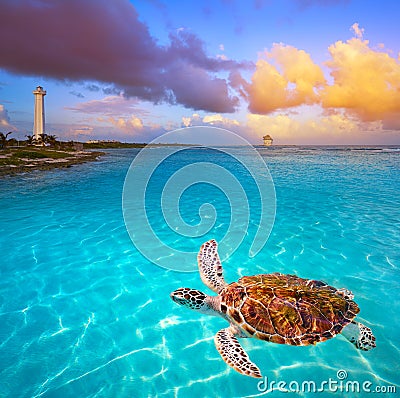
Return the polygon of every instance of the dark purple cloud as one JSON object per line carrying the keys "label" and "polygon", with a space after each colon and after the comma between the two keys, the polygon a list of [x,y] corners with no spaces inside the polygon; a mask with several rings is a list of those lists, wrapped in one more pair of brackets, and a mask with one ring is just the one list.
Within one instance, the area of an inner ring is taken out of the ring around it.
{"label": "dark purple cloud", "polygon": [[[227,84],[225,80],[217,78],[211,78],[203,68],[189,65],[185,67],[185,73],[180,75],[179,71],[183,69],[182,65],[178,64],[168,72],[170,75],[170,87],[174,96],[174,101],[178,103],[184,104],[188,107],[195,109],[200,109],[211,110],[212,112],[223,113],[227,112],[227,109],[234,110],[236,105],[238,105],[239,99],[235,97],[231,98],[229,96]],[[219,99],[225,98],[224,103]]]}
{"label": "dark purple cloud", "polygon": [[227,82],[215,75],[221,71],[233,71],[246,66],[232,61],[212,58],[207,55],[202,41],[194,35],[184,31],[170,36],[170,45],[161,47],[150,34],[146,25],[140,21],[133,5],[125,0],[3,0],[0,3],[0,67],[16,74],[35,75],[64,80],[97,82],[111,84],[116,91],[123,90],[126,96],[133,96],[158,103],[163,102],[179,103],[186,107],[215,112],[233,112],[238,100],[230,95]]}

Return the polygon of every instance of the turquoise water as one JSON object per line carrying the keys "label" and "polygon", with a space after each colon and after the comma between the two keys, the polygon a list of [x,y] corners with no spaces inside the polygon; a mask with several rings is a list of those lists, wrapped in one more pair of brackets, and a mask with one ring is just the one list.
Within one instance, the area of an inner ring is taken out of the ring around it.
{"label": "turquoise water", "polygon": [[[348,373],[344,381],[370,382],[370,390],[394,385],[400,391],[400,334],[398,330],[400,309],[400,152],[394,148],[307,148],[273,147],[259,150],[273,176],[276,193],[276,220],[265,248],[251,260],[248,255],[251,238],[257,227],[259,214],[252,212],[248,233],[242,244],[224,263],[225,277],[230,282],[243,275],[278,271],[323,280],[335,286],[351,289],[361,310],[358,318],[373,330],[377,340],[377,349],[361,353],[340,336],[312,347],[295,347],[270,344],[252,339],[240,341],[267,379],[261,382],[238,374],[222,361],[213,344],[213,335],[227,324],[224,320],[205,316],[178,306],[169,299],[169,292],[183,286],[205,289],[198,274],[178,272],[155,266],[139,253],[128,236],[124,223],[121,200],[125,175],[138,150],[114,150],[97,162],[75,166],[69,169],[33,173],[0,180],[0,250],[0,396],[11,397],[216,397],[284,396],[282,391],[264,391],[274,382],[284,381],[293,388],[307,381],[321,382],[340,381],[342,369]],[[196,250],[201,242],[211,238],[222,239],[230,221],[225,195],[200,186],[194,186],[192,195],[182,199],[182,213],[189,223],[196,223],[201,198],[214,202],[218,217],[211,231],[203,237],[184,238],[166,229],[161,214],[156,211],[152,222],[169,244]],[[328,391],[326,386],[322,396],[369,397],[367,392]],[[256,187],[249,182],[244,184],[249,198],[257,199]],[[207,152],[208,160],[219,155]],[[316,396],[311,391],[298,396]]]}

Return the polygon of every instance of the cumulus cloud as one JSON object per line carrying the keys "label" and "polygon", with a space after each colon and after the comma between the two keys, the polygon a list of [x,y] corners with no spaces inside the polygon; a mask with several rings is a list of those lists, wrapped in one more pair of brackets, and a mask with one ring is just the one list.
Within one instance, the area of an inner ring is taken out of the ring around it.
{"label": "cumulus cloud", "polygon": [[81,113],[87,115],[91,115],[91,122],[95,123],[97,128],[98,123],[104,126],[111,126],[117,129],[117,131],[127,134],[136,135],[140,133],[149,133],[153,134],[157,131],[163,130],[160,125],[152,123],[146,123],[142,120],[148,115],[148,112],[138,107],[139,100],[135,99],[130,99],[119,95],[117,96],[108,96],[98,100],[92,100],[79,103],[72,107],[66,107],[66,109]]}
{"label": "cumulus cloud", "polygon": [[321,96],[323,106],[327,108],[344,108],[360,117],[364,121],[383,120],[400,113],[400,62],[391,56],[387,52],[374,50],[369,47],[369,42],[358,38],[353,38],[345,42],[339,41],[329,47],[331,58],[326,64],[330,69],[334,81],[332,85],[326,87]]}
{"label": "cumulus cloud", "polygon": [[272,112],[278,109],[288,108],[304,104],[312,104],[319,100],[315,89],[322,87],[325,82],[325,79],[321,68],[313,62],[309,54],[294,47],[282,44],[274,44],[271,50],[264,53],[266,59],[260,59],[256,65],[256,70],[251,79],[251,83],[241,82],[249,102],[249,110],[255,113],[263,114]]}
{"label": "cumulus cloud", "polygon": [[[67,0],[28,0],[24,1],[4,0],[0,2],[0,36],[6,39],[0,41],[0,50],[1,54],[0,67],[12,72],[27,75],[38,75],[63,80],[100,82],[113,85],[110,89],[123,90],[125,95],[147,100],[157,103],[163,102],[178,103],[186,107],[216,112],[233,112],[238,101],[230,96],[226,80],[216,78],[214,74],[220,71],[229,71],[244,66],[233,61],[209,57],[201,40],[190,32],[182,31],[170,36],[170,44],[162,47],[151,35],[146,25],[140,21],[135,8],[128,0]],[[177,84],[183,75],[188,77],[185,84]],[[211,90],[208,102],[204,93],[205,89]],[[24,29],[14,29],[23,25]]]}
{"label": "cumulus cloud", "polygon": [[340,142],[344,144],[357,144],[371,142],[379,143],[380,136],[383,134],[382,130],[382,126],[380,122],[362,122],[356,118],[352,118],[342,112],[329,113],[316,115],[306,119],[293,115],[282,113],[271,115],[265,115],[249,114],[247,117],[247,126],[254,142],[262,143],[262,136],[269,133],[274,139],[274,143],[279,144],[336,144]]}
{"label": "cumulus cloud", "polygon": [[182,127],[189,127],[202,125],[202,119],[200,115],[196,113],[195,112],[192,116],[184,117],[182,117]]}
{"label": "cumulus cloud", "polygon": [[11,130],[16,130],[16,129],[12,124],[11,126],[10,119],[8,113],[9,112],[5,109],[4,105],[0,104],[0,127],[3,133],[4,131],[2,130],[7,130],[6,132],[10,131]]}
{"label": "cumulus cloud", "polygon": [[143,122],[140,118],[137,117],[132,115],[132,116],[128,118],[124,118],[122,117],[116,118],[111,116],[107,118],[98,117],[100,118],[96,119],[101,122],[107,122],[114,126],[120,130],[125,131],[130,133],[135,132],[141,131],[144,127]]}
{"label": "cumulus cloud", "polygon": [[70,125],[69,130],[67,135],[79,138],[90,136],[92,135],[94,128],[91,126],[71,126]]}
{"label": "cumulus cloud", "polygon": [[274,139],[276,143],[285,143],[285,139],[290,138],[298,137],[300,129],[300,123],[286,114],[280,114],[272,116],[266,115],[249,114],[247,117],[247,125],[250,131],[256,139],[257,141],[261,142],[262,137],[266,134],[270,134]]}
{"label": "cumulus cloud", "polygon": [[325,79],[321,68],[313,62],[309,54],[293,47],[280,44],[275,44],[270,51],[266,51],[263,58],[258,61],[250,82],[245,81],[238,72],[232,72],[230,77],[232,86],[236,87],[244,98],[248,101],[250,111],[257,114],[271,114],[275,112],[304,105],[319,104],[325,109],[345,110],[350,116],[355,116],[364,122],[383,120],[383,125],[389,128],[399,128],[400,98],[400,59],[395,58],[381,45],[375,49],[371,47],[368,41],[362,39],[364,30],[356,23],[351,27],[356,36],[345,42],[339,41],[329,46],[330,59],[323,64],[328,68],[331,78],[330,85]]}
{"label": "cumulus cloud", "polygon": [[356,36],[357,37],[361,39],[363,36],[364,32],[364,28],[360,28],[358,23],[355,23],[351,26],[350,30],[352,30]]}
{"label": "cumulus cloud", "polygon": [[205,126],[211,125],[217,127],[225,128],[228,129],[238,127],[240,126],[240,122],[238,120],[224,117],[220,114],[210,114],[203,116],[203,117],[196,113],[195,112],[192,116],[182,117],[182,127]]}
{"label": "cumulus cloud", "polygon": [[48,126],[54,133],[59,138],[63,140],[70,140],[85,141],[94,139],[105,140],[113,139],[125,142],[147,142],[165,131],[160,128],[157,129],[155,125],[144,125],[140,128],[140,117],[137,121],[133,115],[132,117],[115,118],[101,117],[94,119],[88,124],[83,123],[63,124],[52,124]]}
{"label": "cumulus cloud", "polygon": [[211,115],[207,115],[203,118],[203,122],[209,124],[223,126],[227,127],[231,126],[231,127],[235,126],[239,126],[240,124],[238,120],[229,118],[226,118],[219,114],[215,114]]}

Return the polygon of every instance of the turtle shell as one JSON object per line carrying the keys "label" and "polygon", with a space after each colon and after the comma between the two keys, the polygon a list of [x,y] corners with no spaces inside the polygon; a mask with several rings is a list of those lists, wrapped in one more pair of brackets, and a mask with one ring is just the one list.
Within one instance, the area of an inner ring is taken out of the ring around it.
{"label": "turtle shell", "polygon": [[357,304],[333,287],[319,281],[300,278],[294,275],[286,275],[277,273],[241,277],[238,282],[231,283],[220,292],[221,300],[221,311],[225,313],[228,319],[239,327],[246,336],[282,344],[299,345],[308,345],[329,339],[341,332],[344,326],[351,322],[359,311]]}

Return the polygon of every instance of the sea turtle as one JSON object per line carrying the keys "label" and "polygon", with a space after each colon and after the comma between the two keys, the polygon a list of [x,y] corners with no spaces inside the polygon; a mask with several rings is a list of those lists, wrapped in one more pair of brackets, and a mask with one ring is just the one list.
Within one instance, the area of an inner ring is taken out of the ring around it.
{"label": "sea turtle", "polygon": [[237,338],[253,337],[275,343],[299,346],[313,344],[327,340],[341,333],[360,350],[369,350],[375,347],[375,339],[370,328],[353,320],[359,311],[357,304],[353,301],[353,294],[345,289],[337,289],[321,281],[304,279],[297,276],[278,273],[245,276],[228,285],[224,280],[221,263],[217,250],[217,241],[211,240],[201,246],[198,256],[198,263],[201,279],[208,287],[219,295],[209,296],[197,290],[188,288],[180,288],[171,293],[172,300],[179,304],[206,314],[221,316],[229,322],[230,326],[219,331],[215,337],[216,348],[226,363],[242,374],[258,378],[262,377],[260,371],[240,345]]}

